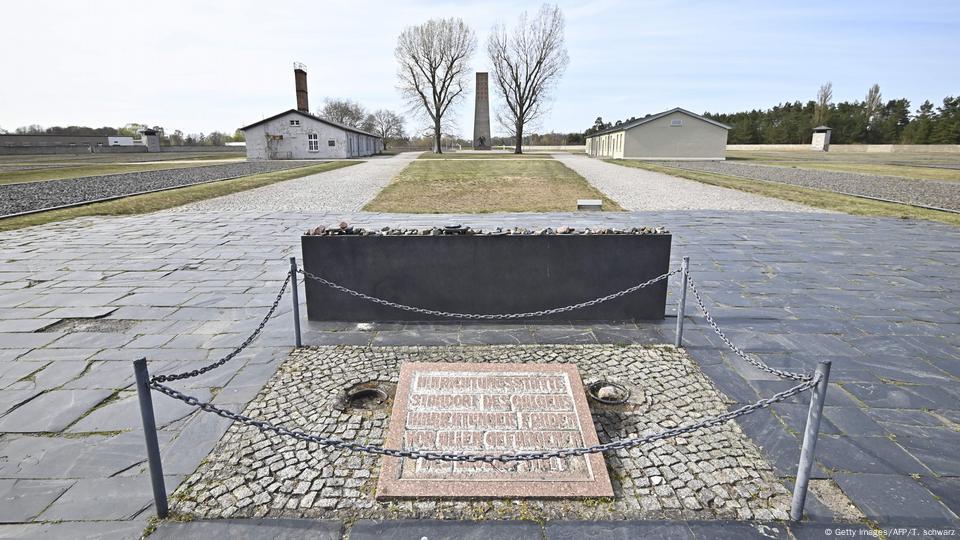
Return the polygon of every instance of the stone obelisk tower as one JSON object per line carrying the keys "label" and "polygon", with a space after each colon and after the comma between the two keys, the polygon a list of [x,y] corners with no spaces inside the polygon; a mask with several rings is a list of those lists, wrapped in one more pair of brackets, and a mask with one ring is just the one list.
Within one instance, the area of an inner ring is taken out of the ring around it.
{"label": "stone obelisk tower", "polygon": [[473,146],[475,150],[490,150],[490,124],[489,105],[488,82],[488,73],[484,72],[477,72],[475,93],[476,97],[473,142]]}

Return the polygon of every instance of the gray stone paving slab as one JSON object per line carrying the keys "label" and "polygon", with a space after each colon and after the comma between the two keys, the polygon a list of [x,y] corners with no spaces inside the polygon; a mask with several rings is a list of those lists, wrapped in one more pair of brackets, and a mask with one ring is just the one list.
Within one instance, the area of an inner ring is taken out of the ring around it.
{"label": "gray stone paving slab", "polygon": [[0,320],[0,333],[30,332],[34,332],[51,325],[59,321],[59,319],[53,318],[40,318],[36,319],[6,319]]}
{"label": "gray stone paving slab", "polygon": [[46,521],[68,520],[72,521],[107,520],[130,520],[154,502],[149,476],[107,478],[80,479],[40,515],[39,519]]}
{"label": "gray stone paving slab", "polygon": [[35,432],[59,432],[77,420],[87,411],[110,396],[111,392],[107,390],[52,390],[5,414],[0,420],[0,432],[16,433]]}
{"label": "gray stone paving slab", "polygon": [[[137,429],[142,426],[142,422],[136,392],[132,390],[120,392],[113,401],[99,408],[70,426],[67,432],[75,433],[121,431]],[[162,428],[195,412],[195,408],[188,406],[181,402],[169,399],[154,399],[154,410],[155,420],[158,428]],[[192,392],[205,401],[210,399],[210,391],[197,389]]]}
{"label": "gray stone paving slab", "polygon": [[98,352],[98,349],[93,349],[35,348],[35,349],[24,351],[16,359],[25,362],[35,362],[46,363],[51,361],[66,362],[84,362]]}
{"label": "gray stone paving slab", "polygon": [[[144,449],[144,439],[142,431],[131,431],[119,434],[96,434],[73,438],[8,434],[3,436],[0,464],[0,478],[64,479],[71,478],[108,478],[129,469],[145,460]],[[161,431],[158,436],[161,444],[166,444],[172,435]]]}
{"label": "gray stone paving slab", "polygon": [[45,314],[44,318],[57,318],[61,319],[70,318],[97,318],[106,316],[118,309],[114,307],[105,307],[93,306],[91,307],[68,307],[55,309]]}
{"label": "gray stone paving slab", "polygon": [[62,336],[62,334],[54,333],[34,333],[9,332],[5,333],[0,333],[0,349],[17,349],[42,347],[54,341]]}
{"label": "gray stone paving slab", "polygon": [[501,540],[529,540],[533,538],[542,538],[540,525],[532,521],[489,521],[485,522],[422,520],[359,520],[351,527],[348,540],[378,540],[384,538],[402,538],[440,540],[486,540],[494,538]]}
{"label": "gray stone paving slab", "polygon": [[939,478],[929,477],[920,477],[918,481],[924,486],[928,488],[939,500],[942,504],[951,510],[955,515],[960,516],[960,477],[943,477]]}
{"label": "gray stone paving slab", "polygon": [[907,426],[891,424],[886,427],[896,438],[897,442],[909,448],[912,455],[929,469],[938,475],[955,477],[960,476],[960,461],[957,457],[956,451],[960,448],[960,430],[943,427],[929,427]]}
{"label": "gray stone paving slab", "polygon": [[146,519],[132,521],[107,521],[85,522],[43,523],[8,525],[0,525],[0,538],[23,540],[128,540],[140,538],[146,526]]}
{"label": "gray stone paving slab", "polygon": [[656,538],[666,540],[693,540],[697,537],[684,521],[656,521],[609,521],[605,522],[579,521],[569,521],[547,522],[544,527],[545,536],[547,540],[580,540],[586,538],[601,538],[605,540],[631,540],[639,538]]}
{"label": "gray stone paving slab", "polygon": [[22,522],[30,520],[38,515],[69,488],[74,484],[74,480],[34,480],[26,479],[10,480],[0,480],[0,523]]}
{"label": "gray stone paving slab", "polygon": [[950,511],[928,491],[910,477],[884,474],[868,474],[854,475],[840,474],[835,478],[842,490],[852,499],[868,518],[882,525],[904,526],[911,524],[956,524],[957,516]]}
{"label": "gray stone paving slab", "polygon": [[93,349],[116,348],[121,347],[128,343],[134,339],[132,335],[110,333],[90,332],[75,332],[65,335],[56,341],[46,346],[52,349],[62,348],[71,349]]}
{"label": "gray stone paving slab", "polygon": [[87,366],[81,362],[52,362],[46,363],[39,362],[35,363],[22,362],[28,365],[32,364],[42,369],[32,373],[25,379],[6,387],[7,391],[20,389],[38,391],[44,391],[57,388],[79,376]]}
{"label": "gray stone paving slab", "polygon": [[42,392],[40,390],[24,389],[18,390],[9,388],[0,392],[0,416],[12,409],[34,398]]}
{"label": "gray stone paving slab", "polygon": [[930,474],[930,470],[906,451],[898,444],[885,437],[836,436],[820,436],[817,448],[817,460],[825,467],[838,471],[865,473],[886,473],[893,472],[901,474]]}
{"label": "gray stone paving slab", "polygon": [[340,540],[344,528],[342,523],[334,521],[284,519],[258,519],[228,520],[204,520],[182,523],[172,522],[164,523],[152,534],[150,538],[177,540],[259,540],[263,539],[288,540],[310,539],[315,540]]}

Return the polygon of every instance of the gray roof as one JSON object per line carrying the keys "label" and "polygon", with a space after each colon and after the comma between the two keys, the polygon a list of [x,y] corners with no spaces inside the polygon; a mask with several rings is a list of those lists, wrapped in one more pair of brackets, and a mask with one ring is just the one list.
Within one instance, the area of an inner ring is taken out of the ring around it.
{"label": "gray roof", "polygon": [[291,113],[297,114],[313,120],[317,121],[348,131],[376,138],[381,138],[380,136],[349,126],[315,116],[296,109],[291,109],[289,110],[261,120],[252,124],[239,128],[242,130],[246,130],[259,125],[279,118]]}
{"label": "gray roof", "polygon": [[674,113],[679,112],[725,129],[730,129],[732,127],[694,113],[679,107],[677,107],[670,110],[648,116],[643,118],[624,123],[620,125],[588,135],[587,138],[589,138],[614,132],[623,131]]}
{"label": "gray roof", "polygon": [[823,125],[812,128],[815,131],[830,131],[833,129],[828,126],[824,125]]}

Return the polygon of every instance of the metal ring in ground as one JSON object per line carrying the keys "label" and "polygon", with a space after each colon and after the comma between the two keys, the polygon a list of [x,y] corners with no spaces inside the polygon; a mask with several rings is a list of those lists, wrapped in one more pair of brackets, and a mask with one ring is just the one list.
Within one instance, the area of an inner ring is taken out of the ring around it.
{"label": "metal ring in ground", "polygon": [[[625,386],[618,383],[602,380],[591,383],[587,387],[587,393],[590,398],[600,403],[611,405],[618,405],[626,403],[629,399],[631,395],[630,390]],[[615,398],[603,397],[600,396],[600,389],[612,387],[620,397]]]}

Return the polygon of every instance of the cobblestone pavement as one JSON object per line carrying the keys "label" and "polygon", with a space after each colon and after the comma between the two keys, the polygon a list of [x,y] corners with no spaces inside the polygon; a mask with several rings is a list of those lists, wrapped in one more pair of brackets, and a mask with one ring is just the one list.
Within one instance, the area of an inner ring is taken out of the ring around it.
{"label": "cobblestone pavement", "polygon": [[311,162],[299,161],[270,161],[266,162],[241,162],[198,166],[186,168],[145,171],[87,177],[0,185],[0,216],[32,211],[167,188],[185,186],[250,175],[307,166]]}
{"label": "cobblestone pavement", "polygon": [[795,203],[705,184],[656,172],[613,164],[583,155],[567,154],[554,154],[553,157],[585,178],[593,185],[624,208],[630,210],[721,210],[819,212],[826,211]]}
{"label": "cobblestone pavement", "polygon": [[[789,512],[789,496],[759,452],[733,422],[695,434],[604,455],[615,494],[613,500],[529,500],[523,506],[508,498],[478,501],[429,500],[378,502],[374,500],[381,459],[374,455],[322,449],[319,445],[266,434],[252,427],[234,425],[195,473],[176,492],[174,511],[199,518],[250,517],[309,517],[325,519],[533,519],[537,521],[562,519],[707,518],[785,520]],[[666,429],[725,412],[724,400],[684,353],[672,347],[626,347],[605,345],[476,347],[329,347],[296,350],[245,411],[246,415],[304,431],[366,444],[383,445],[390,409],[360,411],[345,406],[345,391],[355,385],[375,381],[397,385],[400,362],[575,363],[584,381],[613,380],[627,385],[633,394],[627,406],[590,405],[601,443]]]}
{"label": "cobblestone pavement", "polygon": [[[684,254],[692,257],[692,272],[731,338],[772,365],[795,370],[811,368],[819,358],[834,361],[822,436],[817,448],[817,476],[840,488],[869,519],[883,525],[956,520],[960,507],[960,431],[960,230],[943,224],[834,214],[714,211],[440,216],[260,213],[165,213],[109,218],[85,218],[0,234],[0,499],[0,527],[0,537],[35,538],[90,536],[131,539],[153,513],[129,360],[146,355],[154,372],[199,366],[241,342],[268,307],[288,267],[285,257],[298,253],[298,236],[305,228],[345,220],[358,225],[426,226],[456,222],[476,227],[584,225],[627,226],[664,225],[674,232],[674,264]],[[445,325],[310,323],[304,327],[306,344],[378,345],[668,343],[675,320],[661,322],[637,325]],[[227,366],[179,386],[237,410],[245,408],[288,355],[292,341],[287,300],[255,345]],[[155,396],[168,492],[193,471],[230,426],[210,414],[198,415],[159,395]],[[694,312],[685,329],[686,350],[718,389],[740,404],[783,390],[783,383],[734,360]],[[749,415],[739,424],[785,481],[794,476],[806,403],[795,401]],[[807,505],[810,518],[829,521],[835,516],[813,496]],[[71,318],[101,318],[79,324]]]}
{"label": "cobblestone pavement", "polygon": [[260,212],[293,211],[298,212],[348,212],[359,211],[368,202],[411,162],[419,156],[420,152],[406,152],[394,156],[370,158],[361,164],[325,172],[242,192],[197,202],[172,209],[169,212],[237,211]]}
{"label": "cobblestone pavement", "polygon": [[686,169],[719,173],[751,179],[783,183],[883,199],[952,210],[960,212],[960,182],[907,179],[898,177],[852,173],[836,171],[804,169],[728,161],[687,161],[683,162],[664,162],[663,165]]}

